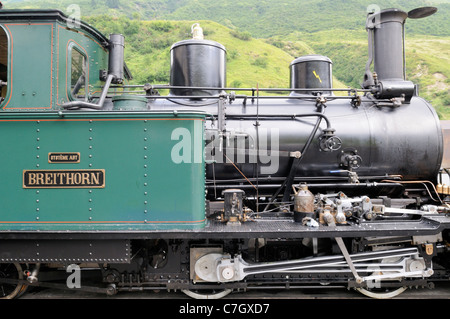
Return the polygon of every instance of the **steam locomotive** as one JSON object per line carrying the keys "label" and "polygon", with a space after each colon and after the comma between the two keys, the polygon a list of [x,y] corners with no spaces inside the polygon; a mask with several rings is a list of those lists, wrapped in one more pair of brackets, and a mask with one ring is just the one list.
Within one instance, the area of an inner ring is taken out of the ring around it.
{"label": "steam locomotive", "polygon": [[449,170],[442,166],[445,136],[434,108],[419,95],[415,84],[405,79],[404,28],[405,20],[428,16],[437,10],[427,7],[407,12],[392,8],[367,14],[369,55],[361,89],[335,89],[332,85],[332,61],[326,56],[310,55],[297,58],[290,64],[290,88],[226,88],[226,47],[203,37],[200,25],[193,25],[193,38],[175,43],[171,49],[170,84],[125,85],[132,76],[124,61],[125,40],[121,34],[104,35],[86,23],[72,20],[58,10],[1,10],[0,15],[0,132],[1,136],[0,205],[0,291],[4,298],[20,297],[29,286],[71,289],[67,271],[79,271],[81,279],[95,277],[97,283],[79,288],[111,295],[121,291],[160,290],[180,290],[195,298],[220,298],[229,294],[254,289],[281,289],[315,287],[329,284],[357,290],[372,298],[392,298],[410,287],[432,287],[434,282],[450,280],[449,247],[450,212],[448,187],[443,185]]}

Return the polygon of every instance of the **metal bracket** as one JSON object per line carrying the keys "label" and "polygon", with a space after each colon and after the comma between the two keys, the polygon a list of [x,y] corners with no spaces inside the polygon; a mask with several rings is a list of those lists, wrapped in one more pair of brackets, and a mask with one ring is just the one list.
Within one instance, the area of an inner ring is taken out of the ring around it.
{"label": "metal bracket", "polygon": [[[361,283],[364,281],[363,280],[358,274],[350,256],[346,247],[341,237],[335,237],[335,239],[346,261],[354,276],[357,283]],[[324,219],[327,223],[328,225],[332,226],[336,226],[334,219],[330,212],[328,212],[324,214]]]}

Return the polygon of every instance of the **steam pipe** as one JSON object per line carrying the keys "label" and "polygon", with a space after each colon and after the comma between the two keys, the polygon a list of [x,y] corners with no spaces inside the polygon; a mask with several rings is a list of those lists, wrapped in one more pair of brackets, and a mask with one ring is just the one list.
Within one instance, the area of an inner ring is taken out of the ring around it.
{"label": "steam pipe", "polygon": [[[259,119],[269,118],[272,119],[278,119],[282,120],[289,119],[295,119],[298,117],[319,117],[325,120],[328,129],[331,129],[331,125],[329,120],[324,114],[320,113],[306,113],[302,114],[294,114],[290,115],[280,114],[275,114],[259,115]],[[227,114],[226,117],[229,118],[249,118],[253,119],[254,117],[256,120],[256,115],[246,114],[241,114],[237,115],[231,114]]]}
{"label": "steam pipe", "polygon": [[105,85],[103,89],[99,100],[97,104],[87,102],[83,101],[74,101],[66,103],[62,105],[62,108],[66,109],[70,109],[87,108],[99,110],[102,109],[105,100],[110,86],[112,82],[115,77],[113,74],[109,74],[107,77]]}

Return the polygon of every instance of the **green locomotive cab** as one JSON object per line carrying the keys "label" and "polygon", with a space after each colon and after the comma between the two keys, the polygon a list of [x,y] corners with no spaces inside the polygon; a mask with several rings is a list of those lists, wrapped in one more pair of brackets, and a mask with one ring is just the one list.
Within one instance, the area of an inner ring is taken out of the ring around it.
{"label": "green locomotive cab", "polygon": [[[172,160],[172,151],[179,141],[172,139],[173,132],[180,128],[190,134],[188,138],[203,150],[203,131],[205,113],[201,111],[179,113],[147,110],[145,97],[140,98],[143,105],[136,111],[99,110],[111,84],[119,85],[132,77],[123,60],[123,36],[113,34],[109,40],[94,28],[80,21],[75,23],[58,10],[1,10],[0,15],[0,77],[2,88],[2,100],[0,106],[0,134],[5,137],[2,141],[0,161],[7,169],[0,171],[1,193],[5,196],[0,206],[0,230],[36,231],[71,230],[85,231],[96,230],[137,230],[204,227],[205,223],[205,164],[202,156],[194,163],[177,163]],[[167,197],[174,190],[181,200],[175,202]],[[189,181],[180,187],[179,179]]]}
{"label": "green locomotive cab", "polygon": [[86,100],[94,98],[103,84],[99,77],[100,71],[108,68],[108,49],[109,41],[98,31],[82,22],[75,23],[68,19],[62,12],[55,10],[2,10],[0,17],[0,39],[1,43],[0,52],[2,95],[1,109],[13,111],[18,110],[53,110],[60,109],[62,104],[76,100]]}

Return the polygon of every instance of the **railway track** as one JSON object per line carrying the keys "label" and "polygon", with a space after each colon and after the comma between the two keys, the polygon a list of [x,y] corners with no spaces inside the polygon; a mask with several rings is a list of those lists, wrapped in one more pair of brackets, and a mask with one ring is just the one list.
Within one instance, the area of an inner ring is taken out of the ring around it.
{"label": "railway track", "polygon": [[[259,299],[270,300],[333,299],[362,299],[371,300],[367,297],[354,290],[349,290],[342,287],[336,287],[324,286],[324,288],[310,288],[283,290],[250,290],[244,293],[233,293],[220,300],[255,300]],[[175,300],[194,300],[180,291],[174,292],[161,291],[121,292],[113,296],[107,296],[102,294],[79,291],[75,289],[63,290],[48,288],[33,288],[19,299],[107,299],[111,300],[122,299],[134,299]],[[408,289],[400,295],[391,299],[400,300],[406,300],[410,299],[423,300],[450,299],[450,281],[448,282],[438,282],[433,289],[417,287]]]}

